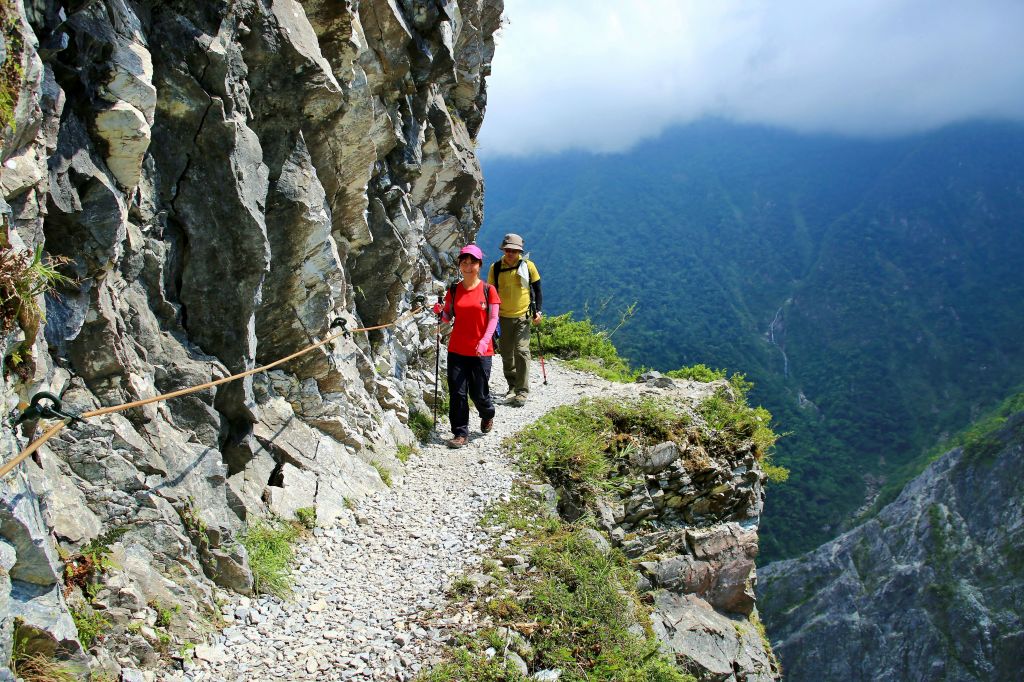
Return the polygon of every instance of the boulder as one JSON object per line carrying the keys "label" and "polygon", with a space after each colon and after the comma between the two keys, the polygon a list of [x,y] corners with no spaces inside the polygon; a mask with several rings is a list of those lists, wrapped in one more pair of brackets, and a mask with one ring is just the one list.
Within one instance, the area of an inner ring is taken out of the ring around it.
{"label": "boulder", "polygon": [[666,591],[659,591],[655,593],[654,609],[651,616],[653,631],[662,643],[662,651],[673,657],[684,670],[700,675],[704,679],[726,682],[770,682],[778,678],[778,673],[761,640],[755,625],[746,619],[725,617],[695,595],[681,595]]}

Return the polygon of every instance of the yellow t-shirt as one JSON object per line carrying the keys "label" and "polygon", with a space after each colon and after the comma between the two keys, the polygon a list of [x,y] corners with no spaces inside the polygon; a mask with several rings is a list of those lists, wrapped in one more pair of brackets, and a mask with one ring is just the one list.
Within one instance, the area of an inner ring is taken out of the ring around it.
{"label": "yellow t-shirt", "polygon": [[[533,262],[527,259],[520,258],[518,266],[510,266],[514,269],[507,269],[503,261],[499,263],[500,273],[496,282],[494,278],[498,268],[488,267],[487,281],[496,286],[501,300],[499,311],[499,317],[521,317],[526,315],[529,309],[530,297],[529,284],[524,285],[523,276],[527,276],[530,283],[536,282],[540,280],[539,272]],[[525,262],[526,272],[523,272],[522,266]]]}

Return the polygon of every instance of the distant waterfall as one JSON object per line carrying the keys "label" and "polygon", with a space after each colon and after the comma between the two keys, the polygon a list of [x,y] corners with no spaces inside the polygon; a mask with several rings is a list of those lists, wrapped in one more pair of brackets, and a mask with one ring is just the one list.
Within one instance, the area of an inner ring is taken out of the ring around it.
{"label": "distant waterfall", "polygon": [[790,303],[791,299],[787,299],[785,303],[777,311],[773,320],[770,324],[767,333],[768,338],[770,343],[778,349],[782,355],[784,363],[784,376],[788,379],[788,357],[782,345],[776,341],[775,334],[776,327],[782,324],[782,316],[786,304]]}

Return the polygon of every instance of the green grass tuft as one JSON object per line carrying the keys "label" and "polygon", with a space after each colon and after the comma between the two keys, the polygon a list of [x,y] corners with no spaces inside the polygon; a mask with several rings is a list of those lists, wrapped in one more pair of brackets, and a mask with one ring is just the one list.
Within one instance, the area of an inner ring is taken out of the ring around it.
{"label": "green grass tuft", "polygon": [[396,458],[405,465],[411,457],[418,452],[414,445],[400,444],[397,447]]}
{"label": "green grass tuft", "polygon": [[107,631],[112,623],[101,614],[87,605],[80,609],[72,608],[70,612],[79,634],[79,640],[85,649],[91,647],[99,637]]}
{"label": "green grass tuft", "polygon": [[240,537],[241,542],[248,552],[250,567],[254,580],[254,591],[259,594],[273,594],[282,598],[287,596],[291,590],[290,567],[294,556],[293,545],[301,532],[294,524],[278,521],[266,521],[258,520],[249,526]]}
{"label": "green grass tuft", "polygon": [[665,372],[667,377],[676,378],[704,382],[711,382],[717,380],[726,378],[726,370],[722,369],[712,369],[702,364],[698,364],[691,366]]}
{"label": "green grass tuft", "polygon": [[315,506],[310,506],[296,509],[295,514],[297,520],[304,528],[311,530],[315,528],[317,524],[317,511]]}
{"label": "green grass tuft", "polygon": [[11,671],[22,682],[77,682],[80,678],[69,662],[57,660],[54,656],[52,648],[46,649],[39,647],[40,640],[34,628],[26,626],[20,618],[15,617],[11,658],[7,663]]}
{"label": "green grass tuft", "polygon": [[610,400],[584,400],[577,404],[556,408],[536,421],[510,442],[525,466],[550,479],[553,484],[578,491],[585,500],[598,490],[616,485],[616,472],[620,463],[633,448],[682,437],[690,421],[689,416],[663,401],[646,399],[636,402],[617,402]]}
{"label": "green grass tuft", "polygon": [[382,481],[386,486],[391,487],[392,485],[392,478],[391,471],[378,461],[371,461],[370,464],[378,473]]}
{"label": "green grass tuft", "polygon": [[747,402],[747,397],[753,384],[745,379],[744,375],[738,373],[729,378],[731,390],[720,389],[700,403],[697,410],[711,428],[715,430],[729,446],[733,446],[744,440],[752,441],[754,454],[762,463],[762,467],[771,482],[780,483],[788,479],[788,470],[773,463],[771,457],[774,446],[780,436],[771,427],[772,415],[763,407],[750,407]]}
{"label": "green grass tuft", "polygon": [[[659,642],[650,632],[649,618],[635,591],[635,575],[621,551],[602,552],[584,535],[582,526],[570,526],[541,514],[538,501],[520,492],[511,501],[490,509],[484,523],[512,524],[520,531],[511,550],[529,556],[530,570],[522,573],[506,572],[493,576],[500,582],[484,591],[465,590],[464,599],[474,599],[496,626],[460,638],[457,646],[449,650],[443,663],[420,675],[417,682],[479,682],[524,680],[499,654],[489,658],[482,653],[489,647],[501,653],[508,647],[520,654],[532,670],[560,668],[563,682],[695,682],[694,678],[676,669],[659,651]],[[509,646],[496,628],[503,626],[521,633],[526,646]]]}
{"label": "green grass tuft", "polygon": [[420,442],[426,441],[432,434],[434,427],[434,423],[431,415],[417,411],[411,411],[409,419],[409,428]]}

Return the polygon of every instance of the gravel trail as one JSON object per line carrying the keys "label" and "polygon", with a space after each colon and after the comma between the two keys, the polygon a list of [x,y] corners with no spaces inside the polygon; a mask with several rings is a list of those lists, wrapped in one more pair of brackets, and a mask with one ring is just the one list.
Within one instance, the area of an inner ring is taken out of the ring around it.
{"label": "gravel trail", "polygon": [[[444,439],[450,436],[445,422],[430,444],[421,445],[391,489],[362,500],[350,515],[331,528],[319,528],[297,547],[293,595],[286,601],[267,595],[251,599],[228,593],[223,612],[231,624],[215,636],[212,644],[196,647],[195,660],[185,672],[165,673],[164,680],[408,680],[439,655],[442,643],[438,629],[420,624],[421,615],[444,605],[444,591],[454,578],[480,563],[480,554],[491,542],[477,524],[485,507],[496,500],[508,497],[515,474],[500,442],[555,407],[588,396],[637,389],[611,383],[548,361],[548,384],[543,386],[540,365],[535,361],[531,376],[532,391],[527,406],[516,408],[499,404],[493,432],[481,435],[477,416],[471,411],[470,443],[459,451],[445,448]],[[500,357],[496,356],[491,381],[492,393],[500,397],[504,388]]]}

